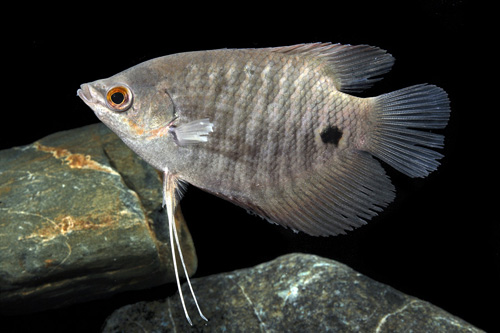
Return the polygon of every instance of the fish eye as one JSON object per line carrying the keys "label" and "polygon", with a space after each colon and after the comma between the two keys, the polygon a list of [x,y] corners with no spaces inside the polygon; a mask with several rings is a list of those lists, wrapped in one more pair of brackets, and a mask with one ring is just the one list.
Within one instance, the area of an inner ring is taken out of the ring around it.
{"label": "fish eye", "polygon": [[106,96],[106,102],[108,107],[113,110],[122,112],[125,111],[132,105],[133,95],[131,91],[127,86],[123,85],[119,85],[111,88],[107,91]]}

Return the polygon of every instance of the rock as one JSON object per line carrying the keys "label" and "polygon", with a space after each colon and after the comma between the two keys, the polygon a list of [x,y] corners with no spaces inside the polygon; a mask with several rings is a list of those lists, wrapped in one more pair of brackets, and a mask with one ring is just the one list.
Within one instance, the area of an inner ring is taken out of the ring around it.
{"label": "rock", "polygon": [[[100,123],[73,130],[53,134],[30,145],[0,151],[0,312],[5,313],[23,313],[57,307],[107,296],[125,290],[146,288],[174,280],[166,217],[161,207],[162,199],[161,176],[126,147],[119,138]],[[183,251],[190,274],[194,273],[197,265],[196,256],[190,234],[183,220],[182,213],[177,211],[178,227]]]}
{"label": "rock", "polygon": [[[477,332],[481,331],[462,320],[429,303],[404,294],[390,287],[377,282],[337,262],[312,255],[290,254],[252,268],[191,280],[203,312],[210,319],[207,323],[199,317],[192,300],[187,297],[187,306],[194,325],[190,327],[184,316],[178,294],[163,301],[142,302],[124,307],[114,312],[106,321],[103,332],[149,332],[190,331],[194,332],[209,331],[218,331],[240,332],[244,331],[289,332]],[[190,293],[185,284],[182,289],[185,296]]]}

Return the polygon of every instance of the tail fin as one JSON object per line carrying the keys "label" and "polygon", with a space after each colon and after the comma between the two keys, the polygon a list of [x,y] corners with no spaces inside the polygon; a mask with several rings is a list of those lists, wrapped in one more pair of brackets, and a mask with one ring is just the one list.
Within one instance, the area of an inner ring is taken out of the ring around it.
{"label": "tail fin", "polygon": [[401,172],[411,177],[424,177],[437,168],[439,164],[438,160],[444,155],[428,148],[442,148],[445,136],[416,129],[437,129],[444,128],[447,124],[450,112],[449,102],[446,92],[441,88],[431,85],[422,84],[409,87],[373,98],[373,114],[374,124],[368,144],[368,151]]}

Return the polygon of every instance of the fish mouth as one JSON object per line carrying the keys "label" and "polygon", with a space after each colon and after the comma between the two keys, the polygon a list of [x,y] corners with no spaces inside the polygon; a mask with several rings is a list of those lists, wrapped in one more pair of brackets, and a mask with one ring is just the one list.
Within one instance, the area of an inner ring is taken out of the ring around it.
{"label": "fish mouth", "polygon": [[98,100],[95,95],[95,94],[92,93],[92,91],[91,87],[87,84],[82,84],[78,90],[77,89],[77,94],[86,104],[90,106],[98,102]]}

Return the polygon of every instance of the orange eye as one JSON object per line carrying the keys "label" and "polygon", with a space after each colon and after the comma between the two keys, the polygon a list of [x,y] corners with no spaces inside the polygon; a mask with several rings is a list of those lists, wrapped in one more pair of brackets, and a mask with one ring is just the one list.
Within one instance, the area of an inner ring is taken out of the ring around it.
{"label": "orange eye", "polygon": [[131,91],[125,84],[120,86],[113,87],[109,89],[106,95],[106,101],[109,108],[116,111],[126,111],[132,104],[133,96]]}

